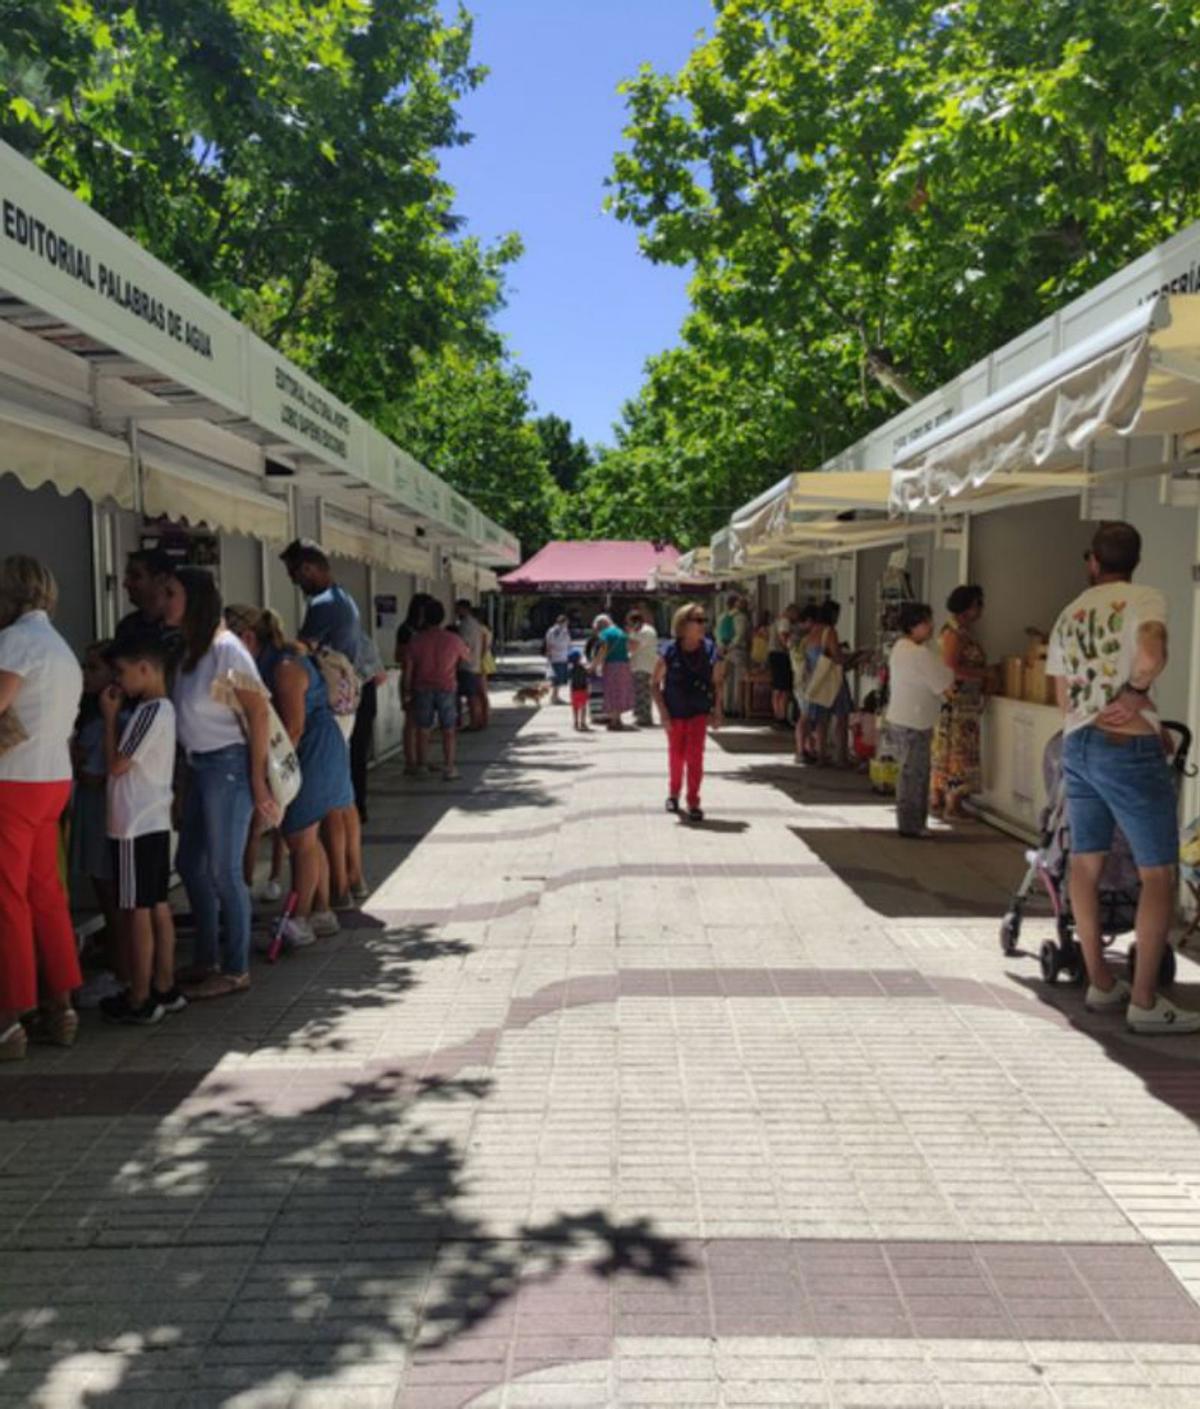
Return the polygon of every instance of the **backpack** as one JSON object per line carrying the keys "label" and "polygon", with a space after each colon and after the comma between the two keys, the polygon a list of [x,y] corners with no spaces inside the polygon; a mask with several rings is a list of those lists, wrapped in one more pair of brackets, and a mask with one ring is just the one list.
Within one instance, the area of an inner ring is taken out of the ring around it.
{"label": "backpack", "polygon": [[327,646],[320,646],[315,653],[315,662],[325,684],[332,712],[335,716],[344,717],[354,715],[358,708],[361,690],[360,680],[354,666],[345,655]]}

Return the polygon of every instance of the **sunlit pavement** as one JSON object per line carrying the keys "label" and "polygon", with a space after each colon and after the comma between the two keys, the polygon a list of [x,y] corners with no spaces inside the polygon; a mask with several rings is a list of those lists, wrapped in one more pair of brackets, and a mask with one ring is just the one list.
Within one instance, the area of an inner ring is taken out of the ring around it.
{"label": "sunlit pavement", "polygon": [[[368,863],[375,895],[340,938],[256,971],[253,992],[138,1031],[87,1024],[74,1051],[42,1051],[0,1073],[0,1405],[49,1406],[547,1406],[616,1405],[1195,1406],[1200,1385],[1200,1040],[1135,1041],[1113,1020],[1086,1016],[1078,989],[1043,987],[1032,955],[1002,956],[998,920],[1022,867],[1020,847],[973,823],[921,844],[895,838],[886,805],[855,775],[794,769],[787,737],[734,727],[709,751],[708,823],[692,828],[663,814],[665,750],[660,731],[574,736],[566,708],[514,709],[500,691],[493,731],[464,741],[461,782],[406,778],[392,765],[375,774]],[[1183,962],[1180,991],[1200,1003],[1200,971]]]}

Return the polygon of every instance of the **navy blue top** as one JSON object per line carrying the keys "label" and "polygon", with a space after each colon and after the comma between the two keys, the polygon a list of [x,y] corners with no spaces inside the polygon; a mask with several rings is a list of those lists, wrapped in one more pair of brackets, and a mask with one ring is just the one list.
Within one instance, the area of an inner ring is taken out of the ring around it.
{"label": "navy blue top", "polygon": [[685,652],[678,641],[672,641],[662,653],[666,664],[666,674],[663,692],[668,714],[673,718],[690,718],[711,713],[715,698],[713,675],[716,659],[716,648],[706,637],[695,651]]}

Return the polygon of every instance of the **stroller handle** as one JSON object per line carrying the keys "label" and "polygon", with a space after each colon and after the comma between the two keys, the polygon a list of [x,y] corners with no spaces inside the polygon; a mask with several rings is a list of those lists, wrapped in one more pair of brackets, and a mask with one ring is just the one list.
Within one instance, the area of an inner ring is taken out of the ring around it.
{"label": "stroller handle", "polygon": [[1188,760],[1193,741],[1193,734],[1189,727],[1181,721],[1163,720],[1160,727],[1176,738],[1176,748],[1171,764],[1182,776],[1193,776],[1196,770],[1188,768]]}

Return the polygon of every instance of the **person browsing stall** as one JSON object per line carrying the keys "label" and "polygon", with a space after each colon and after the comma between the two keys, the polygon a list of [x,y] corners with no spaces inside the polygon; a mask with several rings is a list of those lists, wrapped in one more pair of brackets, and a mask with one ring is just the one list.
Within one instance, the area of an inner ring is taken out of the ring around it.
{"label": "person browsing stall", "polygon": [[[1125,1013],[1128,1028],[1144,1035],[1200,1033],[1200,1013],[1185,1010],[1156,992],[1174,905],[1175,871],[1179,850],[1177,799],[1151,692],[1168,660],[1167,601],[1161,591],[1132,582],[1141,558],[1141,536],[1128,522],[1101,523],[1085,556],[1089,587],[1062,612],[1051,634],[1047,664],[1064,716],[1063,768],[1071,842],[1070,897],[1090,982],[1085,1001],[1092,1012]],[[1126,837],[1140,876],[1140,894],[1136,920],[1137,964],[1132,986],[1114,975],[1103,950],[1099,894],[1101,877],[1118,826]]]}
{"label": "person browsing stall", "polygon": [[893,647],[889,659],[887,725],[890,741],[899,765],[896,796],[897,828],[901,836],[916,838],[925,837],[929,810],[932,738],[947,692],[954,686],[955,674],[929,646],[934,629],[933,612],[927,604],[906,602],[900,606],[899,624],[902,634]]}
{"label": "person browsing stall", "polygon": [[[109,657],[116,680],[100,695],[107,774],[108,831],[117,906],[122,915],[129,988],[100,1002],[105,1018],[133,1025],[153,1025],[169,1012],[180,1012],[188,1002],[175,983],[175,926],[168,898],[171,868],[171,814],[176,755],[176,723],[174,707],[167,694],[168,649],[157,632],[137,638],[130,635],[110,650]],[[118,717],[127,700],[134,708],[122,730]]]}
{"label": "person browsing stall", "polygon": [[41,1001],[42,1011],[34,1027],[35,1036],[64,1047],[74,1043],[79,1024],[69,996],[81,983],[74,930],[59,872],[59,820],[71,796],[72,765],[69,742],[82,683],[81,669],[71,649],[51,624],[59,595],[54,576],[43,564],[25,555],[11,555],[0,564],[0,1061],[25,1058],[28,1034],[20,1019]]}
{"label": "person browsing stall", "polygon": [[257,808],[266,829],[276,826],[280,815],[267,782],[268,718],[266,693],[252,656],[223,622],[221,597],[211,572],[195,567],[178,567],[167,585],[164,623],[179,632],[183,652],[172,689],[178,739],[188,761],[175,865],[186,889],[196,925],[192,965],[180,980],[190,1000],[219,998],[247,991],[250,985],[251,902],[242,862],[252,814]]}

